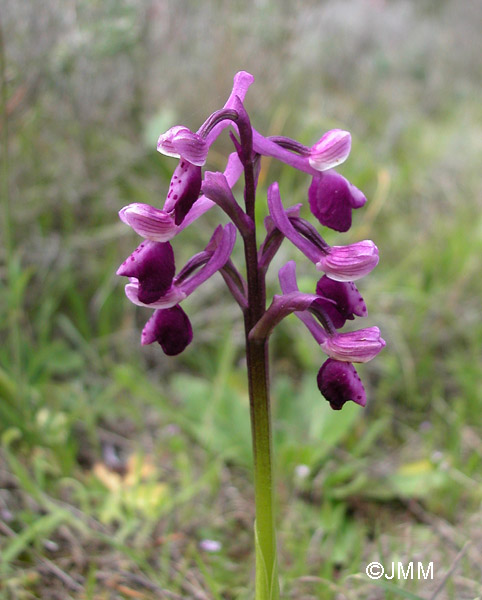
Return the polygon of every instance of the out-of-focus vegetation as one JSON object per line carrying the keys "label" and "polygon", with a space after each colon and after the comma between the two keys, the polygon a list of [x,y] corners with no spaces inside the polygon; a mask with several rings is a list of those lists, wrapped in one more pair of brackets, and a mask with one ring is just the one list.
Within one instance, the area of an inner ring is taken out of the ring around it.
{"label": "out-of-focus vegetation", "polygon": [[[202,2],[179,0],[51,0],[44,2],[1,0],[2,47],[1,191],[3,231],[0,301],[0,430],[0,592],[5,599],[145,598],[251,599],[253,494],[251,484],[249,422],[240,315],[217,276],[185,303],[195,329],[195,343],[180,357],[170,360],[156,347],[139,348],[140,327],[151,312],[130,306],[113,272],[139,240],[117,220],[117,210],[131,201],[161,205],[174,162],[155,153],[157,134],[179,122],[196,129],[210,112],[222,106],[236,71],[245,68],[257,77],[246,102],[256,128],[269,134],[288,135],[310,145],[328,128],[343,127],[353,133],[353,151],[341,172],[365,192],[370,203],[355,215],[355,227],[337,243],[372,237],[380,247],[381,265],[359,285],[371,311],[368,322],[380,325],[388,346],[374,362],[360,369],[370,397],[367,410],[347,405],[340,414],[329,410],[317,391],[315,377],[323,357],[295,318],[285,321],[271,342],[282,597],[297,599],[475,599],[480,593],[481,496],[482,332],[482,205],[481,4],[476,0],[382,0]],[[434,580],[369,580],[364,569],[371,560],[434,563]],[[276,176],[286,203],[304,201],[309,183],[305,176],[264,161],[260,196]],[[204,245],[220,215],[213,210],[174,241],[178,265]],[[285,245],[272,269],[272,292],[276,292],[276,267],[299,255]],[[305,261],[300,261],[303,288],[312,291],[317,276]],[[228,138],[220,142],[208,168],[221,169]],[[207,552],[203,539],[221,542],[218,552]],[[267,209],[260,201],[260,225]]]}

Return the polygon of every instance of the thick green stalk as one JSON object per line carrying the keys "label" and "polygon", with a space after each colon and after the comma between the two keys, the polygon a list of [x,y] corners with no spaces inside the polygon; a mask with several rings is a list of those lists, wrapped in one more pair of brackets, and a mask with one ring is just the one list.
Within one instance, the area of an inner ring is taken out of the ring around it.
{"label": "thick green stalk", "polygon": [[[256,516],[255,527],[256,562],[256,583],[255,600],[279,600],[276,540],[273,501],[272,451],[272,439],[269,389],[268,344],[267,339],[255,340],[249,338],[250,331],[266,311],[265,274],[258,266],[258,253],[255,228],[250,232],[243,236],[247,271],[248,305],[245,315],[246,346],[253,450]],[[254,224],[255,186],[253,164],[245,164],[245,195],[246,211]]]}
{"label": "thick green stalk", "polygon": [[270,406],[268,376],[268,342],[248,341],[247,346],[247,359],[250,399],[251,420],[253,441],[255,497],[256,511],[255,533],[256,555],[256,600],[277,600],[279,596],[277,565],[276,539],[273,504],[272,446]]}

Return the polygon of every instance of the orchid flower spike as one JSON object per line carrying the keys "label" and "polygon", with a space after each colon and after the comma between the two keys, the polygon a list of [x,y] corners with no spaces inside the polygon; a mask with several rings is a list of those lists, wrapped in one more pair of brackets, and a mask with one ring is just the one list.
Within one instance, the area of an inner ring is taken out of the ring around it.
{"label": "orchid flower spike", "polygon": [[307,233],[308,237],[296,229],[284,208],[281,202],[278,184],[274,182],[268,190],[268,204],[271,217],[277,228],[315,264],[317,270],[325,272],[328,277],[337,281],[354,281],[366,275],[378,264],[379,258],[377,246],[370,240],[366,240],[345,246],[336,246],[330,247],[312,227]]}

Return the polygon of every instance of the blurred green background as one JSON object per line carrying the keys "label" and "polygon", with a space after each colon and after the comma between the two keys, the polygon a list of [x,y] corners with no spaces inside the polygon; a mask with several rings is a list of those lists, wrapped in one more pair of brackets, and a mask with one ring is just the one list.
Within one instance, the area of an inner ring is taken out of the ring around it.
{"label": "blurred green background", "polygon": [[[370,400],[365,411],[353,405],[335,414],[318,394],[315,377],[323,358],[310,336],[293,316],[277,329],[271,345],[281,582],[285,599],[476,599],[479,595],[481,542],[482,268],[482,105],[480,101],[482,4],[477,0],[202,1],[176,0],[1,0],[1,174],[2,228],[0,310],[0,559],[1,599],[85,599],[150,598],[246,599],[253,598],[253,498],[248,405],[241,315],[216,275],[185,303],[196,333],[193,344],[178,358],[165,357],[159,347],[140,347],[140,330],[151,311],[131,306],[114,271],[140,240],[116,217],[119,209],[130,202],[163,203],[175,161],[156,153],[157,136],[179,122],[194,129],[225,102],[235,72],[243,68],[256,76],[245,102],[255,127],[266,134],[291,136],[310,146],[327,129],[340,127],[353,133],[352,155],[340,170],[370,199],[347,234],[328,233],[328,242],[341,244],[369,237],[380,247],[381,263],[359,286],[370,310],[366,324],[379,326],[388,345],[375,361],[359,368]],[[265,160],[258,199],[261,227],[267,185],[277,178],[286,205],[306,200],[309,177]],[[391,562],[434,562],[434,580],[369,580],[364,567],[376,559],[391,570]],[[173,241],[178,265],[204,247],[221,214],[214,209]],[[276,268],[295,257],[302,288],[311,292],[317,278],[312,266],[285,242],[270,272],[271,293],[278,293]],[[208,169],[222,169],[230,141],[225,134],[209,157]]]}

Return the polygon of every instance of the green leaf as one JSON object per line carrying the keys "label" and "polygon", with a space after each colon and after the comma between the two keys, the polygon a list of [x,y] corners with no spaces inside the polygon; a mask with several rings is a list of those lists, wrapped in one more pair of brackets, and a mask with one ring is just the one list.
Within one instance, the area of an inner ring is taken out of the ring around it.
{"label": "green leaf", "polygon": [[274,557],[272,571],[270,576],[267,569],[266,562],[259,540],[257,525],[255,521],[254,531],[255,535],[256,574],[255,581],[255,600],[279,600],[279,585],[277,563],[277,556]]}
{"label": "green leaf", "polygon": [[9,543],[2,552],[2,562],[8,563],[15,559],[30,543],[36,539],[47,538],[62,522],[71,520],[71,515],[62,509],[58,511],[35,520],[33,524],[26,528]]}

